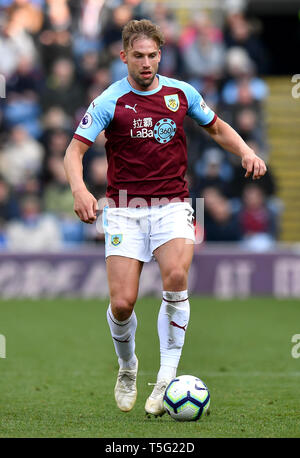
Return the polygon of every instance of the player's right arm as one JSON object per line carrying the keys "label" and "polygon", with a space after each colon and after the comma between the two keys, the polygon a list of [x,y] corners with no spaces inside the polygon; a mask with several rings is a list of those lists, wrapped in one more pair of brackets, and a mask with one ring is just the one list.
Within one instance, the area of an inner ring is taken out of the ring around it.
{"label": "player's right arm", "polygon": [[88,190],[83,180],[83,167],[82,163],[83,157],[89,146],[86,144],[74,138],[73,137],[68,147],[64,159],[64,166],[67,178],[71,188],[74,200],[74,210],[77,215],[83,222],[91,224],[96,220],[96,212],[98,208],[98,204],[95,198]]}
{"label": "player's right arm", "polygon": [[83,222],[92,224],[96,219],[96,213],[98,206],[96,199],[87,189],[83,180],[83,166],[82,162],[84,154],[93,143],[99,134],[108,127],[113,118],[117,99],[124,94],[128,92],[128,85],[125,78],[119,82],[116,82],[103,92],[97,98],[93,100],[78,126],[74,134],[74,136],[67,149],[64,160],[64,164],[67,177],[70,184],[74,199],[74,211]]}
{"label": "player's right arm", "polygon": [[110,100],[113,100],[108,91],[105,91],[91,103],[76,130],[74,136],[67,149],[64,160],[64,164],[66,175],[70,184],[74,199],[74,211],[83,222],[92,224],[96,219],[96,211],[98,207],[96,199],[87,189],[83,180],[83,166],[82,162],[84,154],[93,143],[102,130],[106,129],[110,122],[114,111],[114,106]]}

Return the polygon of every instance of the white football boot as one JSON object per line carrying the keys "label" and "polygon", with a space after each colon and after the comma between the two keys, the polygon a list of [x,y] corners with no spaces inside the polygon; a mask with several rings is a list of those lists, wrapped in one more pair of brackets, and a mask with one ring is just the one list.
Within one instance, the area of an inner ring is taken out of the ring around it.
{"label": "white football boot", "polygon": [[165,380],[163,379],[155,383],[155,385],[151,394],[147,399],[145,404],[145,408],[146,414],[151,414],[155,416],[155,417],[160,416],[162,416],[165,412],[165,410],[163,404],[163,399],[165,391],[171,380]]}
{"label": "white football boot", "polygon": [[114,391],[115,398],[117,405],[121,411],[126,412],[130,411],[134,406],[137,396],[137,388],[136,383],[138,367],[138,360],[137,360],[135,369],[131,370],[127,369],[119,369],[117,380]]}

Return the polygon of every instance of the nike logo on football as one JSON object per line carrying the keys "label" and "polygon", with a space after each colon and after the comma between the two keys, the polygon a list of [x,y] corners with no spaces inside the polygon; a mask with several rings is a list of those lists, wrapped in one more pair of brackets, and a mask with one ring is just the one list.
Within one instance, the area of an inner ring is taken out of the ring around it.
{"label": "nike logo on football", "polygon": [[186,324],[183,326],[178,325],[176,322],[172,321],[171,320],[170,325],[171,325],[175,327],[177,327],[181,329],[185,332],[186,331],[186,327],[187,325]]}
{"label": "nike logo on football", "polygon": [[138,105],[136,103],[133,107],[131,106],[126,104],[125,107],[125,109],[132,109],[136,114],[137,112],[135,107]]}

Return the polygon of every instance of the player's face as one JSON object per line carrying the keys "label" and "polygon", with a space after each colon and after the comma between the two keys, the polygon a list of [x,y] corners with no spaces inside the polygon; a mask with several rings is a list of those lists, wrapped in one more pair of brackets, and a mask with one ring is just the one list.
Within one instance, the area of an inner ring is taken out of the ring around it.
{"label": "player's face", "polygon": [[134,40],[131,48],[125,51],[121,51],[120,55],[121,59],[128,66],[128,78],[131,85],[138,90],[151,90],[158,86],[157,78],[155,78],[160,60],[161,54],[157,44],[154,40],[147,38],[139,38]]}

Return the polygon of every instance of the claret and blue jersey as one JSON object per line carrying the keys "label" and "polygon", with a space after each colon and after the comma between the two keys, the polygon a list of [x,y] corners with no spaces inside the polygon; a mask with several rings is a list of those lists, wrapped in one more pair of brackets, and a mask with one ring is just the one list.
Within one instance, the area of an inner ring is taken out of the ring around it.
{"label": "claret and blue jersey", "polygon": [[75,138],[91,146],[99,133],[105,129],[108,166],[107,179],[107,197],[113,199],[118,207],[118,196],[120,190],[126,190],[128,198],[143,197],[149,204],[152,197],[161,197],[185,199],[189,195],[185,175],[187,167],[187,154],[185,133],[183,127],[183,122],[186,115],[194,119],[199,125],[207,127],[213,124],[217,118],[213,111],[206,105],[202,97],[192,86],[185,82],[158,75],[159,86],[151,91],[138,91],[131,86],[127,77],[113,84],[92,102],[74,134]]}

